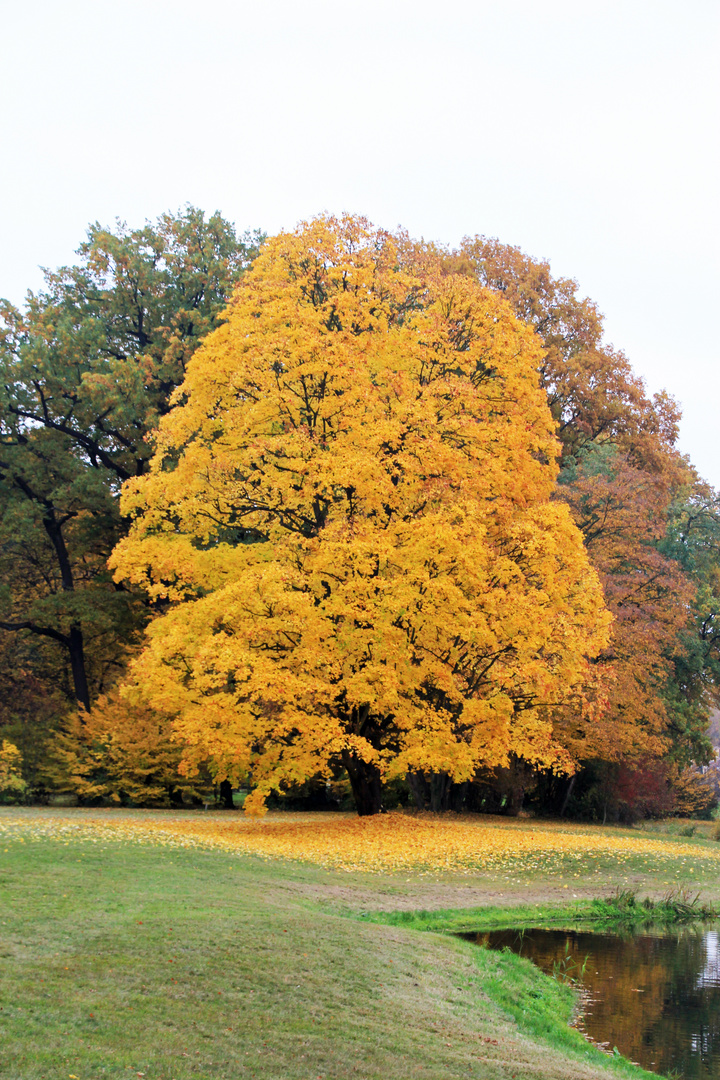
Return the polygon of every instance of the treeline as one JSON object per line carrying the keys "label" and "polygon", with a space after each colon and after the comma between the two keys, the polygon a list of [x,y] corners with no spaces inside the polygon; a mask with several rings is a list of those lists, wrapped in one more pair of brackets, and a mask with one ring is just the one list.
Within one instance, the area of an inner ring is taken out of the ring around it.
{"label": "treeline", "polygon": [[[188,477],[174,502],[153,487],[160,469],[162,489],[183,471],[183,445],[207,443],[205,486],[216,483],[214,447],[228,437],[228,424],[205,437],[191,411],[211,368],[234,329],[226,306],[241,281],[253,316],[277,356],[292,345],[307,366],[302,335],[318,332],[331,349],[384,332],[403,346],[411,329],[426,344],[433,317],[447,352],[442,377],[490,431],[500,407],[478,396],[477,370],[458,376],[463,357],[480,348],[483,295],[499,296],[534,333],[533,357],[558,441],[559,470],[537,435],[544,422],[539,412],[527,446],[494,434],[495,459],[532,477],[507,512],[518,515],[552,483],[551,503],[568,506],[613,619],[602,643],[584,647],[585,683],[566,699],[543,701],[540,688],[560,662],[537,645],[533,662],[545,672],[528,688],[530,660],[502,684],[488,680],[485,700],[510,700],[509,732],[462,770],[451,753],[410,742],[389,705],[375,741],[362,729],[379,762],[405,761],[401,775],[374,764],[364,772],[364,751],[345,747],[326,757],[304,745],[302,762],[267,780],[267,797],[279,805],[346,805],[365,783],[376,784],[383,805],[515,813],[523,807],[602,820],[675,812],[704,812],[716,799],[712,784],[696,770],[713,758],[707,729],[720,675],[715,621],[720,585],[720,520],[717,496],[676,448],[679,409],[665,394],[650,398],[624,355],[604,344],[601,315],[570,280],[552,278],[549,266],[495,240],[469,238],[453,251],[361,229],[347,247],[348,225],[271,249],[261,232],[239,236],[227,221],[191,208],[138,230],[90,228],[76,265],[46,273],[45,288],[18,309],[3,301],[0,346],[0,740],[0,798],[42,799],[58,793],[138,805],[194,804],[217,796],[232,806],[231,788],[254,784],[262,774],[261,736],[235,757],[228,734],[219,751],[205,730],[201,748],[168,684],[150,696],[128,692],[128,665],[143,654],[147,625],[163,628],[181,601],[199,602],[222,587],[210,573],[204,586],[177,586],[198,551],[280,551],[277,507],[263,521],[247,502],[203,511],[213,525],[187,526]],[[402,700],[417,711],[416,734],[430,716],[456,745],[471,744],[467,702],[480,691],[457,687],[462,649],[451,663],[453,690],[433,668]],[[189,548],[153,548],[151,571],[111,573],[107,561],[143,514],[161,538],[173,530],[191,538]],[[485,367],[489,380],[513,360],[518,343],[493,356],[502,334],[515,334],[501,307],[494,311]],[[200,692],[187,676],[188,694],[201,694],[204,717],[238,690],[237,662],[232,674]],[[408,465],[383,449],[383,468],[397,491],[408,485]],[[494,511],[481,523],[509,559],[506,527]],[[222,324],[229,329],[205,346],[202,378],[189,365],[199,345]],[[282,525],[306,547],[322,538],[320,529]],[[288,759],[301,727],[296,716],[275,756]],[[350,310],[346,296],[354,273],[368,296]],[[142,505],[120,502],[121,485],[142,494]],[[532,715],[536,726],[523,740],[512,734]],[[503,499],[477,488],[477,506]],[[300,382],[320,378],[316,369],[298,368]],[[313,416],[327,407],[316,383]],[[347,382],[335,396],[350,401],[356,384]],[[362,519],[350,495],[345,521]],[[321,715],[297,696],[297,714]],[[185,432],[168,451],[172,422]],[[353,487],[338,479],[331,503]],[[412,519],[431,527],[426,506]],[[541,729],[556,749],[540,751]],[[238,463],[248,447],[247,432],[238,443]],[[266,695],[264,716],[280,707]],[[263,461],[281,451],[266,442]],[[337,723],[338,703],[325,711]]]}

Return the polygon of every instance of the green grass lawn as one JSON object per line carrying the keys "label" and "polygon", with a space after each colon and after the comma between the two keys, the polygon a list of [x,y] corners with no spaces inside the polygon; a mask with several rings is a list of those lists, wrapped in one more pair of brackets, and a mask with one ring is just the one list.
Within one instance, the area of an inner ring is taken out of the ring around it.
{"label": "green grass lawn", "polygon": [[[567,1023],[575,1001],[572,992],[510,954],[486,952],[453,937],[366,917],[371,908],[450,907],[476,907],[498,925],[503,903],[526,902],[516,917],[528,918],[529,905],[569,897],[560,881],[519,882],[498,900],[498,885],[481,877],[349,874],[286,861],[272,861],[215,850],[169,848],[130,841],[94,844],[14,837],[0,846],[0,1076],[12,1080],[54,1080],[107,1078],[266,1080],[448,1080],[460,1077],[511,1080],[650,1075],[594,1050]],[[640,873],[623,861],[622,877]],[[604,869],[611,884],[613,866]]]}

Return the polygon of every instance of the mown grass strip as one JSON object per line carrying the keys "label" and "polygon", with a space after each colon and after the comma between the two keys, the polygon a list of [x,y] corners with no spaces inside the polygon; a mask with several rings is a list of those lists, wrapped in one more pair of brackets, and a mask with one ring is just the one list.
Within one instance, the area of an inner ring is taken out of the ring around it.
{"label": "mown grass strip", "polygon": [[648,1075],[624,1062],[610,1061],[567,1027],[573,998],[520,958],[487,953],[445,935],[413,933],[408,927],[354,921],[307,898],[338,880],[338,874],[302,864],[233,857],[222,851],[165,847],[135,842],[92,845],[38,838],[34,843],[13,843],[0,862],[0,1076],[5,1080],[48,1080],[72,1075],[80,1080],[120,1080],[141,1072],[149,1080],[385,1080],[389,1076],[410,1080],[504,1080],[513,1075],[519,1080],[599,1080],[610,1069],[627,1078]]}

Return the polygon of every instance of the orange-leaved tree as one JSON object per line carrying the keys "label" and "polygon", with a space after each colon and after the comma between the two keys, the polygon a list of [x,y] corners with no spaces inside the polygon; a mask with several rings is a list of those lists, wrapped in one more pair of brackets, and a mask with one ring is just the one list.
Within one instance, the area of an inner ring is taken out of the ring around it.
{"label": "orange-leaved tree", "polygon": [[589,726],[567,709],[556,717],[556,735],[576,757],[607,776],[619,768],[639,769],[637,782],[644,784],[653,767],[657,777],[667,776],[666,755],[679,764],[708,761],[707,714],[720,683],[705,628],[712,624],[715,536],[710,495],[676,447],[680,410],[664,392],[649,398],[642,380],[634,374],[625,355],[603,343],[603,321],[594,303],[579,296],[577,282],[552,276],[548,262],[531,259],[516,248],[482,237],[466,238],[460,251],[445,254],[445,266],[470,275],[478,282],[503,294],[519,317],[535,328],[543,346],[540,374],[563,450],[557,495],[568,504],[603,585],[606,603],[614,618],[611,639],[598,661],[599,684],[605,684],[607,707],[600,721]]}
{"label": "orange-leaved tree", "polygon": [[663,758],[672,748],[672,713],[662,692],[670,676],[670,655],[680,632],[686,626],[693,599],[693,585],[677,562],[658,550],[667,530],[672,474],[670,469],[651,471],[633,462],[631,456],[609,443],[593,445],[578,461],[561,472],[560,491],[583,535],[588,553],[602,581],[606,602],[614,618],[610,642],[597,661],[597,674],[606,673],[608,711],[590,727],[566,714],[557,724],[566,730],[565,743],[577,759],[643,764]]}
{"label": "orange-leaved tree", "polygon": [[161,605],[127,690],[172,717],[176,737],[184,744],[186,768],[210,760],[218,779],[244,780],[254,786],[245,808],[258,811],[271,791],[345,766],[360,814],[379,811],[381,780],[412,771],[445,771],[454,781],[469,779],[480,765],[503,764],[512,752],[547,768],[572,769],[571,756],[553,736],[551,713],[567,702],[577,709],[589,676],[588,660],[605,646],[609,622],[600,587],[567,507],[550,499],[557,471],[553,420],[538,382],[539,345],[533,331],[515,319],[506,301],[466,277],[405,266],[401,245],[360,218],[320,219],[266,243],[226,312],[227,320],[194,355],[171,411],[160,424],[150,473],[125,485],[122,505],[135,524],[112,558],[117,576],[143,586]]}

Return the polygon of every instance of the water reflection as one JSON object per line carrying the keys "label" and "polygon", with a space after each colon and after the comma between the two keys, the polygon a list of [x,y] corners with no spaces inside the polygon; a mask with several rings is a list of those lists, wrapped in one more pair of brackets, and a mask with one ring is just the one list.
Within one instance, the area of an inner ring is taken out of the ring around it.
{"label": "water reflection", "polygon": [[710,931],[705,934],[706,957],[705,966],[699,976],[696,984],[698,989],[720,985],[720,958],[718,955],[718,931]]}
{"label": "water reflection", "polygon": [[502,931],[463,935],[467,939],[492,948],[508,947],[533,961],[550,975],[555,967],[565,968],[570,976],[578,974],[584,963],[583,1028],[597,1042],[617,1047],[623,1055],[658,1073],[674,1072],[689,1080],[720,1080],[720,937],[717,930],[679,931],[675,936],[638,935],[630,938],[609,934],[534,929],[527,931]]}

